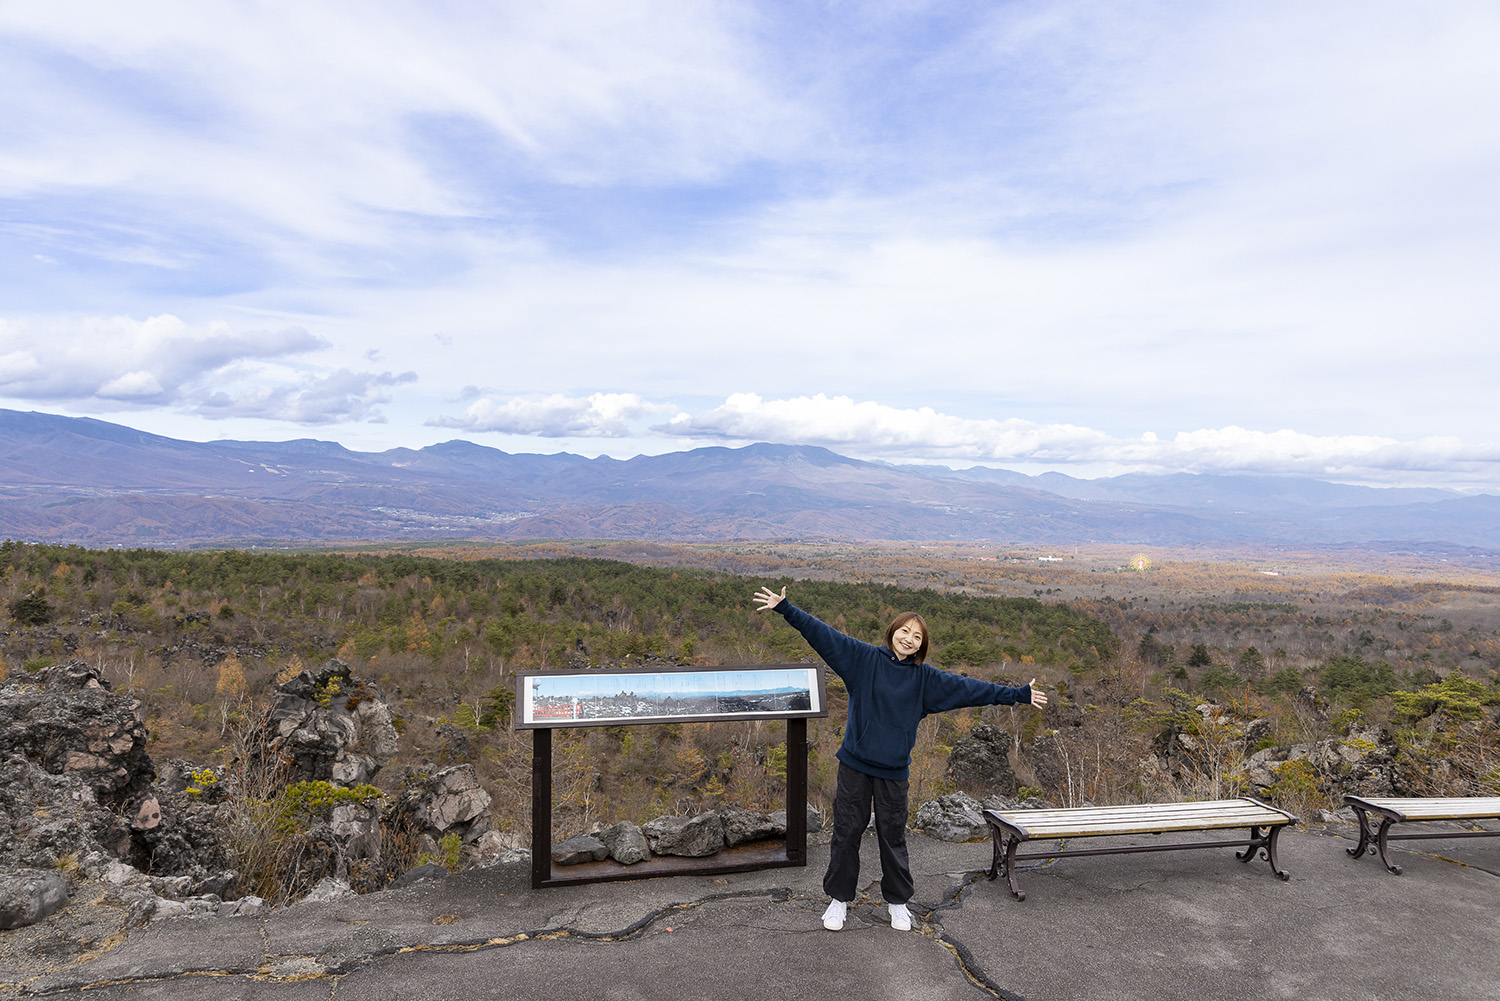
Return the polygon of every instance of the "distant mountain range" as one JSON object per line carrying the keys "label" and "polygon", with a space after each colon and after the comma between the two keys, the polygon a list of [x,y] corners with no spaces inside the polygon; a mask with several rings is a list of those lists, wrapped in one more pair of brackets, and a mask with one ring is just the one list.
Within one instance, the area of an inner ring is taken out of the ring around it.
{"label": "distant mountain range", "polygon": [[595,538],[690,541],[738,538],[963,541],[1058,545],[1079,543],[1341,545],[1500,547],[1500,495],[1464,495],[1435,489],[1376,489],[1295,478],[1177,474],[1084,480],[1053,473],[1035,477],[1003,470],[891,465],[854,460],[819,447],[758,444],[736,449],[717,447],[629,459],[510,453],[460,440],[417,449],[362,453],[317,440],[188,443],[92,419],[0,410],[0,538],[107,546],[295,545],[432,538],[457,539]]}

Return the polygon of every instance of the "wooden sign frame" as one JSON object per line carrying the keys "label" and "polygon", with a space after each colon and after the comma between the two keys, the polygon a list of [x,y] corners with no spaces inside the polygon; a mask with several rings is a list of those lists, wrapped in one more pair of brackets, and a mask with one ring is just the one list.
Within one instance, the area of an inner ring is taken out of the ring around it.
{"label": "wooden sign frame", "polygon": [[[532,887],[537,888],[677,875],[702,875],[807,865],[807,718],[828,716],[823,665],[789,665],[692,668],[652,672],[626,669],[609,671],[518,671],[516,728],[533,730],[532,811]],[[787,830],[785,839],[763,841],[724,850],[704,859],[661,855],[627,866],[609,860],[568,866],[565,874],[554,875],[552,865],[552,730],[559,727],[632,725],[709,720],[743,722],[785,718],[787,727],[786,808]],[[755,674],[768,672],[782,672],[783,676],[808,679],[806,708],[772,708],[778,699],[790,704],[790,693],[764,690]],[[682,684],[684,674],[708,675],[730,680],[727,687],[691,679],[693,698],[705,700],[696,705],[666,705],[665,711],[635,712],[635,706],[678,697],[660,694]],[[558,716],[535,710],[558,705],[546,691],[568,692],[567,707],[578,715]],[[604,688],[584,688],[579,679],[605,678]],[[560,686],[537,685],[537,679],[560,679]],[[581,703],[597,700],[591,705],[572,705],[575,694]],[[624,685],[617,697],[606,691]],[[652,695],[643,698],[640,687]]]}

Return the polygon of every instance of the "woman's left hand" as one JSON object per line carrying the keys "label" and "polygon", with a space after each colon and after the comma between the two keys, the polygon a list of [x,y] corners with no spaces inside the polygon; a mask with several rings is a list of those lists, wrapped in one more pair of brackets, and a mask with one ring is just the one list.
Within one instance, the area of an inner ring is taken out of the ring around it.
{"label": "woman's left hand", "polygon": [[1029,684],[1031,695],[1030,705],[1039,708],[1046,706],[1048,700],[1046,695],[1036,685],[1036,680],[1034,677]]}
{"label": "woman's left hand", "polygon": [[752,598],[757,604],[757,611],[764,611],[774,609],[787,595],[787,589],[784,585],[779,594],[764,585]]}

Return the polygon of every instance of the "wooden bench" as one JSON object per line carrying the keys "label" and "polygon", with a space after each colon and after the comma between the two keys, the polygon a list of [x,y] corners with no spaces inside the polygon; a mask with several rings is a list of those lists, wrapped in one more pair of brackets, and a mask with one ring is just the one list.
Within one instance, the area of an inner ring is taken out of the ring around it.
{"label": "wooden bench", "polygon": [[1360,838],[1356,847],[1345,850],[1356,859],[1366,854],[1378,854],[1387,871],[1399,875],[1403,868],[1390,862],[1387,853],[1387,842],[1395,840],[1483,837],[1500,836],[1500,831],[1424,832],[1391,835],[1390,829],[1395,823],[1492,819],[1500,821],[1500,797],[1414,798],[1368,798],[1345,794],[1344,803],[1355,810],[1360,828]]}
{"label": "wooden bench", "polygon": [[[1248,797],[1234,800],[1055,809],[983,811],[993,842],[993,861],[987,875],[992,880],[1004,871],[1016,900],[1026,899],[1016,880],[1016,862],[1020,860],[1204,848],[1245,847],[1234,856],[1245,863],[1259,851],[1279,878],[1286,880],[1290,875],[1276,864],[1276,840],[1282,828],[1299,820],[1293,815]],[[1229,829],[1247,827],[1249,834],[1246,840],[1224,841],[1184,840],[1161,844],[1061,850],[1067,839]],[[1058,839],[1058,851],[1016,854],[1021,842]]]}

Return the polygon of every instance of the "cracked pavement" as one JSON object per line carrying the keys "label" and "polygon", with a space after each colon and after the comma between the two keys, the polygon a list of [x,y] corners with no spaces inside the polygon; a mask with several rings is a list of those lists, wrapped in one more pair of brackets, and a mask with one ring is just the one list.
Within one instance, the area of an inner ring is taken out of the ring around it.
{"label": "cracked pavement", "polygon": [[1351,859],[1352,825],[1287,831],[1278,854],[1291,879],[1276,880],[1265,861],[1236,862],[1230,849],[1060,859],[1019,871],[1026,901],[1013,900],[1003,880],[988,881],[989,843],[947,844],[911,831],[914,931],[893,931],[879,897],[877,852],[870,836],[863,857],[866,889],[838,934],[820,927],[827,846],[809,845],[810,866],[717,876],[688,876],[531,890],[526,864],[467,871],[443,880],[334,902],[297,904],[262,918],[178,918],[135,929],[115,948],[60,970],[1,969],[7,997],[70,996],[103,999],[433,999],[493,997],[565,1001],[715,997],[765,1001],[835,994],[906,999],[1247,999],[1500,999],[1500,950],[1495,949],[1500,840],[1412,841],[1397,850],[1406,874],[1390,876],[1375,858]]}

